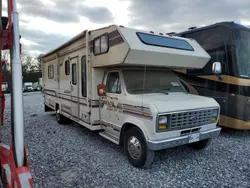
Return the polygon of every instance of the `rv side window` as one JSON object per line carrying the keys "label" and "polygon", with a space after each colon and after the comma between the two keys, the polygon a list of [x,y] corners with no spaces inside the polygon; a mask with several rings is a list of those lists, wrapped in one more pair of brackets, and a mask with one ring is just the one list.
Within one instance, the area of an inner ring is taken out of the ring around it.
{"label": "rv side window", "polygon": [[99,38],[95,40],[94,43],[94,54],[97,55],[95,54],[100,54],[100,38]]}
{"label": "rv side window", "polygon": [[69,75],[70,73],[70,63],[68,59],[66,62],[65,60],[65,75]]}
{"label": "rv side window", "polygon": [[48,68],[48,77],[49,79],[53,79],[54,77],[54,66],[53,65],[49,65]]}
{"label": "rv side window", "polygon": [[115,93],[120,94],[121,92],[121,87],[120,83],[119,74],[118,72],[112,72],[108,74],[106,85],[108,94],[109,93]]}
{"label": "rv side window", "polygon": [[72,84],[75,85],[77,84],[77,74],[76,67],[76,63],[72,64]]}
{"label": "rv side window", "polygon": [[87,89],[86,74],[87,76],[86,67],[86,56],[83,56],[81,60],[81,65],[82,73],[81,78],[82,76],[82,95],[83,97],[87,97]]}
{"label": "rv side window", "polygon": [[94,40],[94,55],[98,55],[100,54],[107,53],[109,48],[108,47],[108,34],[104,34],[106,35],[103,35],[95,39]]}

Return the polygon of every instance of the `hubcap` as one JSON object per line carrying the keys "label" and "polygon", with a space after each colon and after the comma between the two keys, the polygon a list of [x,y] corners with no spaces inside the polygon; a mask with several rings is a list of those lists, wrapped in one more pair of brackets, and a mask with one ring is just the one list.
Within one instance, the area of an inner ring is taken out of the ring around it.
{"label": "hubcap", "polygon": [[136,137],[133,136],[129,138],[128,143],[128,151],[130,155],[133,159],[139,159],[141,156],[142,151],[140,142]]}
{"label": "hubcap", "polygon": [[57,120],[60,120],[60,110],[58,109],[57,108],[56,115]]}

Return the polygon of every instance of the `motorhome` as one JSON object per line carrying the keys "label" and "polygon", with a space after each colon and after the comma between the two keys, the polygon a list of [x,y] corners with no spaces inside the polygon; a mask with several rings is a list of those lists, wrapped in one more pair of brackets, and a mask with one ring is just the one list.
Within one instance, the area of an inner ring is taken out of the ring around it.
{"label": "motorhome", "polygon": [[[210,59],[209,55],[195,40],[169,36],[115,25],[90,31],[86,30],[54,50],[42,56],[45,112],[55,111],[57,120],[60,124],[69,119],[93,131],[99,131],[100,135],[116,144],[123,146],[129,162],[136,167],[142,167],[150,165],[153,161],[155,151],[186,144],[195,149],[202,149],[209,145],[212,138],[219,135],[221,129],[217,125],[221,106],[212,98],[198,96],[187,93],[179,79],[171,72],[169,68],[203,68]],[[213,66],[213,72],[219,76],[221,66],[219,62],[215,62]]]}
{"label": "motorhome", "polygon": [[[177,70],[176,72],[179,78],[185,82],[185,86],[190,93],[203,96],[212,97],[218,102],[221,108],[220,113],[220,126],[234,128],[232,129],[246,130],[250,130],[250,52],[249,54],[250,47],[250,28],[246,26],[233,22],[221,22],[201,27],[192,27],[185,31],[175,34],[176,36],[195,39],[211,57],[210,61],[201,69],[191,69]],[[220,61],[222,65],[222,74],[220,78],[213,75],[211,69],[214,61]]]}

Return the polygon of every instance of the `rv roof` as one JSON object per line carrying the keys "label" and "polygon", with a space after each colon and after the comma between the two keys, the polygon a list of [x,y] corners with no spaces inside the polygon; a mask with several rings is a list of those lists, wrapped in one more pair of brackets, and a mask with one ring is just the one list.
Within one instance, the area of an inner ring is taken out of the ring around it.
{"label": "rv roof", "polygon": [[[202,47],[194,40],[176,36],[163,35],[162,33],[157,34],[147,31],[113,25],[109,25],[111,26],[100,28],[95,30],[89,31],[86,30],[76,36],[67,42],[43,56],[43,58],[48,56],[71,44],[76,41],[85,36],[86,32],[91,33],[97,32],[94,35],[98,32],[97,38],[104,34],[109,36],[108,30],[113,26],[112,31],[116,30],[118,35],[122,39],[123,43],[119,43],[119,45],[110,46],[110,52],[109,50],[100,56],[93,59],[92,66],[95,67],[118,65],[121,66],[138,66],[149,65],[169,67],[197,68],[202,68],[209,61],[210,57]],[[107,40],[113,40],[112,36],[110,39],[107,36]],[[95,38],[91,44],[94,45]],[[104,58],[109,59],[105,62]],[[112,50],[115,50],[115,53],[112,53]]]}

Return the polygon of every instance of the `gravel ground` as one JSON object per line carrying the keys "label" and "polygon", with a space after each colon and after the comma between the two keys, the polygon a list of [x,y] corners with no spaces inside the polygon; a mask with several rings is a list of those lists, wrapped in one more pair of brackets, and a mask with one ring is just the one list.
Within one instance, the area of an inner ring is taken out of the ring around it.
{"label": "gravel ground", "polygon": [[[224,130],[219,137],[213,140],[212,144],[204,150],[199,152],[194,151],[186,146],[178,147],[157,152],[152,167],[145,169],[136,169],[130,165],[119,147],[101,137],[96,133],[77,125],[58,125],[53,113],[43,113],[43,96],[39,93],[24,93],[25,119],[25,140],[28,152],[34,186],[38,188],[101,187],[173,187],[231,187],[235,188],[242,187],[250,187],[250,131],[244,131]],[[4,136],[3,141],[8,144],[10,140],[8,133],[10,128],[10,96],[6,94],[6,104]]]}

